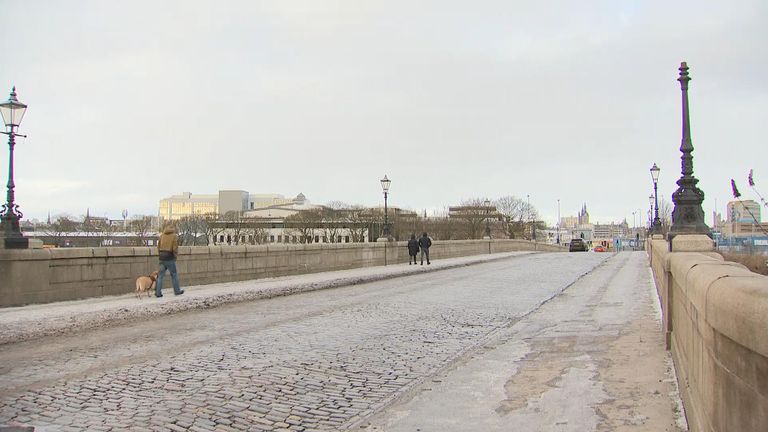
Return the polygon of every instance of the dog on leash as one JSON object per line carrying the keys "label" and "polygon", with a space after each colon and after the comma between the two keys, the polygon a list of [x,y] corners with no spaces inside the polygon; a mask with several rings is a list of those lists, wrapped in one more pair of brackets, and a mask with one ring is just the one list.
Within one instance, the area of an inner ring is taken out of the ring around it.
{"label": "dog on leash", "polygon": [[141,298],[142,293],[146,292],[148,297],[150,297],[152,293],[151,291],[155,286],[159,271],[154,271],[147,276],[141,276],[136,279],[136,294],[137,298]]}

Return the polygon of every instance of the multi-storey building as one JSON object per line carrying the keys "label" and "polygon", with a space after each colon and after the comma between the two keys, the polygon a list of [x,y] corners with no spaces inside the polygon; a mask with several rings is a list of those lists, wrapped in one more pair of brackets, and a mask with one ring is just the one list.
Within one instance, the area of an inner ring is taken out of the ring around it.
{"label": "multi-storey building", "polygon": [[730,201],[727,206],[728,212],[727,217],[727,221],[731,223],[741,223],[752,224],[756,222],[761,223],[761,208],[759,203],[753,200],[745,200],[741,201]]}
{"label": "multi-storey building", "polygon": [[301,193],[294,198],[286,198],[282,195],[276,194],[252,194],[242,190],[220,190],[218,194],[193,194],[188,192],[161,199],[159,203],[159,215],[162,220],[178,220],[188,216],[215,215],[225,215],[229,212],[242,212],[275,206],[307,203],[306,197]]}

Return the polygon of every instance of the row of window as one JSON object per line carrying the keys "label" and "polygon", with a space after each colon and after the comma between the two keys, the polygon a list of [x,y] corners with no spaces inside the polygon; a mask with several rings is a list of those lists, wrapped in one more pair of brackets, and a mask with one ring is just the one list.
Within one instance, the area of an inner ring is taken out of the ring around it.
{"label": "row of window", "polygon": [[[277,235],[269,235],[261,238],[261,243],[301,243],[301,236]],[[350,236],[339,236],[335,238],[330,238],[327,236],[323,236],[315,235],[314,237],[311,236],[307,236],[304,243],[328,243],[333,240],[336,240],[335,243],[350,243]],[[241,235],[239,242],[237,240],[237,238],[230,235],[221,234],[218,239],[218,243],[225,243],[230,244],[234,243],[255,243],[253,235]]]}

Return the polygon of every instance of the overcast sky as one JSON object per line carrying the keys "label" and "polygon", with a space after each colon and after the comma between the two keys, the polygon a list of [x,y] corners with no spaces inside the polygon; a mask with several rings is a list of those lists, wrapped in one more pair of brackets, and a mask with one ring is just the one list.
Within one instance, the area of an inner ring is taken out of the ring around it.
{"label": "overcast sky", "polygon": [[[681,104],[677,67],[686,60],[691,68],[690,99],[695,174],[706,197],[704,208],[710,226],[715,202],[722,213],[731,195],[729,180],[735,177],[745,198],[756,198],[745,179],[753,167],[759,193],[768,194],[768,153],[764,131],[768,113],[768,4],[765,0],[687,1],[364,1],[52,1],[0,0],[1,100],[16,84],[19,100],[29,105],[15,154],[16,201],[27,217],[44,219],[48,213],[118,217],[123,208],[131,214],[157,214],[159,199],[186,191],[203,195],[227,188],[294,196],[302,191],[314,204],[335,200],[373,206],[383,201],[379,180],[386,174],[392,181],[389,204],[416,210],[441,208],[474,197],[528,196],[546,220],[554,224],[559,199],[562,216],[575,215],[585,202],[594,222],[626,221],[644,225],[652,186],[649,169],[655,161],[661,169],[659,196],[670,201],[680,174]],[[8,146],[0,154],[2,185],[7,181]]]}

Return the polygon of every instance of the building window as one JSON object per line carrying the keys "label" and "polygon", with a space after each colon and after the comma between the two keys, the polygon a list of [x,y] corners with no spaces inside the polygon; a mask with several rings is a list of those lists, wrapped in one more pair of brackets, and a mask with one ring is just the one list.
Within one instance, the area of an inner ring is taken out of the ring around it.
{"label": "building window", "polygon": [[350,242],[350,238],[349,236],[345,236],[345,243],[349,243]]}
{"label": "building window", "polygon": [[282,235],[278,235],[277,238],[277,242],[280,243],[282,242]]}
{"label": "building window", "polygon": [[314,241],[315,243],[319,243],[320,239],[319,241],[319,237],[320,236],[316,235]]}
{"label": "building window", "polygon": [[219,240],[220,243],[223,243],[224,241],[224,235],[222,235],[224,234],[220,235]]}
{"label": "building window", "polygon": [[270,237],[270,242],[274,243],[273,242],[275,241],[275,237],[276,236],[272,235]]}

